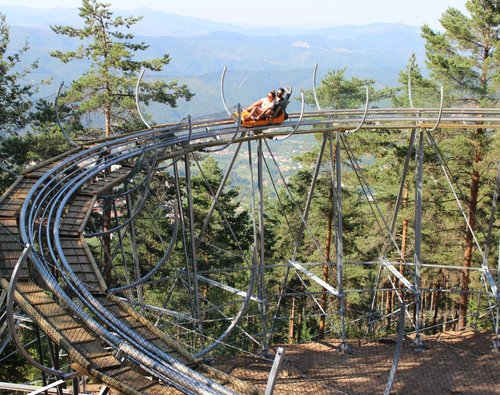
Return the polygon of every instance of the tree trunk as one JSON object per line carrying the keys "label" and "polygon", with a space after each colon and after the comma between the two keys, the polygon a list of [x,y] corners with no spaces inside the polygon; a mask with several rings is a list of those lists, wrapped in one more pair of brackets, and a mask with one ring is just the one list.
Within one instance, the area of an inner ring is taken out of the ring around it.
{"label": "tree trunk", "polygon": [[[105,121],[104,129],[105,133],[105,137],[109,137],[112,133],[111,128],[111,106],[109,105],[105,105],[104,113]],[[108,84],[106,84],[106,88],[108,95],[111,95],[111,91]]]}
{"label": "tree trunk", "polygon": [[[478,129],[474,134],[475,140],[474,155],[472,165],[468,220],[470,225],[467,229],[465,241],[464,262],[464,268],[461,273],[460,284],[462,292],[459,298],[459,312],[458,325],[459,329],[465,329],[467,322],[468,297],[469,283],[469,268],[471,268],[473,247],[473,236],[472,232],[476,229],[476,218],[478,195],[480,184],[480,175],[477,169],[477,165],[482,159],[482,143],[481,139],[484,133],[484,129]],[[490,56],[490,45],[485,45],[482,50],[482,70],[480,80],[480,86],[483,92],[487,92],[488,80],[488,59]]]}
{"label": "tree trunk", "polygon": [[440,290],[441,286],[442,272],[440,270],[439,279],[435,280],[434,284],[433,297],[433,306],[432,304],[433,312],[432,325],[435,329],[434,328],[434,333],[436,333],[437,329],[436,324],[437,326],[437,320],[439,309],[439,304],[441,291]]}
{"label": "tree trunk", "polygon": [[298,330],[296,333],[297,344],[298,343],[300,343],[302,339],[302,333],[303,329],[302,326],[303,324],[304,308],[301,301],[300,303],[299,301],[298,312],[299,313],[297,326]]}
{"label": "tree trunk", "polygon": [[295,297],[293,297],[292,300],[291,313],[290,311],[289,324],[288,343],[293,345],[295,333],[294,327],[295,311]]}
{"label": "tree trunk", "polygon": [[[444,317],[442,318],[443,326],[443,331],[446,331],[448,328],[448,323],[447,325],[448,317],[448,312],[450,308],[450,298],[449,296],[445,296],[444,311],[443,313]],[[449,274],[445,274],[443,278],[443,288],[448,290],[449,286]]]}
{"label": "tree trunk", "polygon": [[[392,320],[391,321],[392,303],[392,296],[393,292],[388,291],[390,292],[385,291],[386,303],[385,309],[386,319],[386,331],[388,332],[390,329],[391,324]],[[388,288],[390,285],[390,283],[385,283],[385,288]]]}
{"label": "tree trunk", "polygon": [[[472,167],[469,206],[468,221],[471,228],[467,227],[465,242],[464,263],[464,268],[461,272],[460,279],[460,287],[462,292],[459,297],[458,308],[459,308],[458,327],[460,329],[465,329],[467,322],[467,313],[469,294],[468,296],[469,284],[469,268],[471,267],[472,259],[472,255],[474,243],[472,231],[474,231],[476,227],[476,217],[478,197],[480,182],[480,175],[476,168],[477,163],[482,159],[481,144],[478,140],[475,147],[473,164]],[[478,129],[476,136],[482,134],[482,129]]]}

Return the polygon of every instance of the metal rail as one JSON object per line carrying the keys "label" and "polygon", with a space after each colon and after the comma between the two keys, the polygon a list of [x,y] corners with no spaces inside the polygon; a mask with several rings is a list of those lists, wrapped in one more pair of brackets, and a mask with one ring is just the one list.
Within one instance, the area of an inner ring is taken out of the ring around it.
{"label": "metal rail", "polygon": [[[21,209],[19,226],[23,242],[34,246],[33,261],[36,268],[42,275],[50,290],[94,331],[113,347],[157,376],[195,393],[231,393],[173,358],[115,317],[109,312],[73,271],[61,243],[60,225],[66,209],[75,195],[98,175],[112,172],[112,168],[126,161],[133,161],[145,153],[154,156],[154,161],[171,160],[173,164],[195,152],[204,151],[255,140],[272,137],[278,140],[287,138],[294,134],[337,132],[337,157],[339,148],[340,135],[368,129],[377,131],[395,128],[427,130],[429,135],[438,128],[500,128],[500,109],[444,109],[442,93],[440,109],[368,109],[368,89],[365,110],[328,110],[305,113],[303,101],[301,114],[292,114],[285,125],[268,125],[262,128],[253,128],[253,132],[263,130],[263,134],[240,133],[240,121],[234,126],[234,119],[213,121],[219,140],[213,140],[213,133],[208,130],[206,121],[194,122],[189,118],[187,122],[158,126],[154,129],[121,136],[115,136],[78,149],[40,178],[29,192]],[[260,200],[259,226],[260,238],[254,237],[262,244],[264,231],[262,200],[262,160],[261,156],[259,178]],[[112,291],[121,291],[142,284],[153,276],[160,266],[156,266],[149,273],[124,287],[116,287]],[[243,292],[219,282],[218,287],[231,293],[236,293],[248,300],[254,299],[250,292]],[[151,164],[144,179],[145,191],[141,197],[145,201],[155,165]],[[178,227],[176,222],[171,242],[164,256],[157,265],[164,264],[170,255]],[[315,183],[313,180],[303,217],[306,222]],[[325,137],[317,163],[314,180],[319,170],[326,141]],[[110,195],[117,199],[132,195],[131,191],[125,189],[122,193]],[[131,223],[144,205],[140,205],[124,223]],[[302,222],[295,247],[299,244],[307,224]],[[204,349],[205,353],[212,350],[222,340],[218,339]],[[57,279],[50,271],[56,267],[61,279]],[[331,287],[331,293],[342,296],[343,292]],[[309,270],[293,265],[311,278]],[[324,287],[328,285],[318,278],[312,279]],[[115,232],[123,227],[123,223],[118,227],[111,228],[110,232]],[[264,257],[261,249],[260,264],[264,268]],[[340,195],[340,174],[337,174],[338,190]],[[205,279],[194,272],[194,280]],[[391,264],[387,264],[388,269],[395,274]],[[238,320],[233,320],[230,326],[236,326]],[[420,264],[420,256],[415,259],[416,265]],[[191,233],[191,244],[196,239]],[[211,280],[210,284],[215,286],[216,281]],[[58,282],[64,281],[64,289]],[[292,128],[292,132],[287,132],[286,128]],[[409,288],[414,286],[408,282]]]}

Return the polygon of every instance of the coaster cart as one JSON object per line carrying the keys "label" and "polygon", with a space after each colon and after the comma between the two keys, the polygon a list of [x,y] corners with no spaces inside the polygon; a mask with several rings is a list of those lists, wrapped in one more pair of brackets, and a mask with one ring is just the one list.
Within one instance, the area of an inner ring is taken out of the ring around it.
{"label": "coaster cart", "polygon": [[[282,111],[276,111],[273,117],[269,119],[255,120],[250,120],[244,121],[243,119],[250,114],[246,111],[240,111],[240,106],[238,103],[238,111],[231,112],[228,108],[225,98],[224,91],[224,83],[227,67],[224,67],[221,78],[220,89],[222,103],[227,113],[237,124],[237,129],[232,139],[233,141],[240,132],[240,127],[247,129],[254,129],[253,132],[260,135],[268,126],[281,125],[284,121],[288,119],[288,115],[286,112],[286,108],[290,100],[292,94],[292,90],[291,86],[287,86],[283,89],[285,90],[283,97],[285,99],[280,105]],[[300,116],[297,122],[293,124],[293,129],[285,136],[281,137],[273,136],[273,140],[280,140],[288,138],[296,132],[302,121],[305,103],[304,100],[304,94],[302,91],[301,98],[302,103]]]}
{"label": "coaster cart", "polygon": [[[283,95],[283,102],[276,108],[272,117],[267,119],[249,120],[243,120],[249,115],[249,111],[246,110],[241,112],[241,126],[247,128],[257,127],[282,124],[288,118],[288,114],[286,112],[286,108],[290,100],[292,92],[291,86],[285,86],[285,91]],[[238,120],[238,112],[233,112],[233,117]]]}

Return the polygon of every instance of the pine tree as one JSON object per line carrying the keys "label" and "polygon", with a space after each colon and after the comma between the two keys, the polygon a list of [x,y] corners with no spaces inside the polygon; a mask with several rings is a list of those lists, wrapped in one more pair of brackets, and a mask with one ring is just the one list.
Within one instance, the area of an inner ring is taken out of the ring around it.
{"label": "pine tree", "polygon": [[[440,20],[445,32],[436,32],[426,25],[422,26],[422,34],[426,42],[427,65],[431,72],[431,77],[443,84],[455,99],[466,105],[489,107],[498,104],[499,99],[497,91],[500,77],[500,58],[498,52],[499,47],[500,3],[496,0],[467,0],[466,5],[469,16],[454,8],[449,8],[444,12]],[[491,136],[486,129],[478,129],[468,132],[469,145],[463,148],[468,155],[471,171],[469,176],[468,219],[472,231],[477,230],[478,201],[485,183],[482,173],[485,168],[487,159],[493,147]],[[463,291],[459,301],[459,328],[465,327],[468,301],[469,272],[466,268],[461,275],[460,285]],[[474,247],[472,232],[467,227],[465,239],[464,265],[467,269],[472,264]]]}
{"label": "pine tree", "polygon": [[[144,51],[149,47],[144,42],[134,43],[132,34],[126,31],[133,25],[140,21],[141,17],[114,17],[109,8],[109,4],[101,3],[96,0],[82,0],[82,5],[79,9],[79,16],[83,19],[84,27],[78,28],[67,26],[50,26],[55,33],[79,39],[82,43],[77,50],[64,52],[57,50],[50,54],[66,63],[76,60],[85,59],[91,62],[90,70],[72,83],[71,88],[66,94],[66,102],[79,102],[78,106],[80,113],[102,113],[104,117],[104,132],[107,137],[118,129],[135,129],[139,126],[133,93],[139,70],[143,68],[154,71],[161,71],[170,61],[169,55],[165,54],[160,58],[138,61],[134,59],[134,53]],[[141,100],[146,104],[153,101],[175,107],[179,98],[190,100],[193,95],[185,85],[180,85],[175,82],[166,83],[161,81],[146,82],[142,85]]]}
{"label": "pine tree", "polygon": [[[366,87],[369,87],[369,97],[370,103],[382,100],[392,95],[392,89],[384,89],[376,90],[374,87],[376,81],[371,79],[361,79],[354,77],[350,79],[346,79],[346,68],[342,69],[329,71],[322,81],[317,90],[317,97],[321,107],[329,107],[339,109],[354,108],[366,102]],[[314,104],[313,95],[311,91],[306,91],[306,102],[309,104]]]}
{"label": "pine tree", "polygon": [[33,85],[29,84],[22,84],[22,79],[28,74],[30,70],[37,67],[36,62],[24,70],[18,71],[22,56],[30,49],[27,44],[13,53],[9,53],[8,47],[10,43],[10,31],[4,14],[0,13],[0,136],[3,137],[10,134],[15,134],[25,126],[28,120],[28,113],[31,106],[30,98],[34,91]]}
{"label": "pine tree", "polygon": [[[142,68],[155,71],[159,71],[170,62],[170,57],[166,54],[159,58],[139,61],[134,60],[134,53],[144,51],[149,47],[143,42],[133,43],[134,35],[126,31],[140,20],[140,17],[115,17],[109,8],[110,4],[102,3],[97,0],[82,0],[82,5],[79,9],[79,15],[83,21],[84,28],[77,28],[69,26],[50,26],[55,33],[78,39],[82,42],[77,50],[64,52],[56,50],[50,54],[66,63],[76,60],[84,59],[91,62],[90,70],[73,82],[65,97],[64,104],[78,102],[77,106],[79,114],[90,114],[101,113],[104,117],[104,133],[106,138],[118,130],[128,131],[140,128],[139,117],[135,110],[135,100],[132,92],[136,82],[138,71]],[[152,101],[167,104],[174,107],[179,98],[191,99],[192,95],[185,85],[179,85],[175,82],[167,83],[160,81],[143,83],[141,98],[145,105]],[[108,234],[102,238],[106,259],[110,260],[111,242]],[[111,220],[111,211],[107,208],[103,213],[103,230],[109,229]]]}

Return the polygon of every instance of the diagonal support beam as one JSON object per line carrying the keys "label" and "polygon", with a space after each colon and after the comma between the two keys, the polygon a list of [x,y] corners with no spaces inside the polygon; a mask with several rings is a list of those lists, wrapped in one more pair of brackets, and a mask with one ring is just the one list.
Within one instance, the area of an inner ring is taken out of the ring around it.
{"label": "diagonal support beam", "polygon": [[388,261],[382,258],[381,263],[381,264],[390,271],[393,275],[397,277],[400,282],[406,286],[411,292],[416,293],[417,291],[416,287],[405,277],[393,266],[393,264]]}
{"label": "diagonal support beam", "polygon": [[295,268],[303,273],[312,280],[319,284],[320,285],[324,288],[330,293],[336,296],[339,296],[340,294],[339,290],[338,290],[308,270],[298,263],[292,260],[289,260],[288,263]]}
{"label": "diagonal support beam", "polygon": [[[236,294],[245,298],[247,297],[247,292],[243,291],[240,290],[225,284],[219,282],[200,275],[197,275],[198,280],[205,283],[215,286],[230,292]],[[250,300],[257,301],[255,302],[260,302],[262,301],[258,298],[254,296],[250,296]]]}
{"label": "diagonal support beam", "polygon": [[487,265],[482,265],[482,271],[484,278],[485,276],[486,281],[490,287],[491,296],[500,299],[500,294],[497,283],[496,282],[492,273]]}
{"label": "diagonal support beam", "polygon": [[283,347],[278,347],[273,364],[271,371],[269,375],[265,391],[265,395],[272,395],[274,392],[275,385],[283,363],[284,361],[284,356],[285,352]]}

